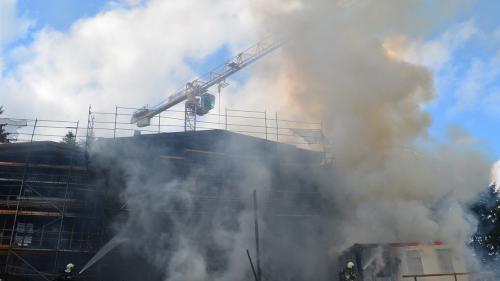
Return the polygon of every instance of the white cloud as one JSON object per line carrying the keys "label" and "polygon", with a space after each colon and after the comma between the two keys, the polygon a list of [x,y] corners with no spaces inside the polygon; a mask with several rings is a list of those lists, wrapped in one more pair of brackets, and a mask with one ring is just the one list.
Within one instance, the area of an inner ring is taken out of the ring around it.
{"label": "white cloud", "polygon": [[[449,117],[466,112],[477,111],[482,112],[493,118],[497,118],[499,116],[500,103],[499,90],[497,85],[500,72],[500,39],[500,29],[489,33],[482,30],[478,30],[473,21],[469,20],[454,27],[445,32],[436,39],[422,44],[417,49],[414,62],[420,63],[433,69],[437,75],[437,81],[446,87],[442,87],[450,92],[440,92],[440,99],[453,99],[452,104],[446,113]],[[485,44],[493,44],[492,47],[497,49],[496,55],[483,57],[468,57],[466,58],[458,57],[456,53],[459,49],[464,47],[473,40],[485,40],[483,39],[491,40]],[[459,65],[463,65],[464,63],[468,65],[464,74],[457,74]]]}
{"label": "white cloud", "polygon": [[[446,113],[450,117],[466,112],[475,111],[482,111],[491,117],[496,118],[500,116],[500,91],[497,84],[500,71],[500,28],[490,33],[478,29],[472,19],[452,27],[434,39],[423,41],[412,40],[404,37],[391,38],[386,42],[385,46],[389,54],[407,62],[426,66],[430,68],[435,74],[437,84],[441,85],[439,95],[439,100],[452,100],[451,104]],[[496,49],[496,54],[490,57],[469,57],[463,58],[457,56],[457,52],[473,40],[483,40],[489,40],[485,43]],[[463,75],[459,69],[466,63],[467,67]]]}
{"label": "white cloud", "polygon": [[208,0],[166,1],[154,0],[142,5],[134,6],[127,9],[117,8],[108,10],[90,18],[81,19],[73,24],[67,33],[46,29],[39,31],[31,45],[20,47],[12,52],[23,58],[16,68],[0,78],[0,98],[8,116],[85,120],[88,105],[101,110],[113,110],[115,104],[127,106],[140,106],[146,103],[156,103],[167,96],[195,75],[186,59],[200,61],[226,43],[231,49],[239,49],[255,40],[250,1],[212,1]]}
{"label": "white cloud", "polygon": [[457,87],[454,93],[455,102],[448,111],[447,114],[450,116],[456,115],[464,112],[477,111],[483,111],[493,117],[498,116],[498,112],[494,110],[500,108],[500,99],[498,96],[499,92],[497,86],[494,85],[498,83],[498,77],[500,73],[500,61],[494,58],[489,60],[473,59],[468,69],[462,78],[458,81]]}
{"label": "white cloud", "polygon": [[450,63],[456,50],[463,46],[475,36],[479,35],[479,32],[472,20],[470,20],[454,26],[437,37],[437,38],[425,41],[419,41],[406,38],[393,38],[390,46],[396,48],[397,55],[404,60],[411,63],[427,66],[434,71],[438,72],[449,63]]}
{"label": "white cloud", "polygon": [[0,3],[0,52],[4,46],[13,41],[25,35],[28,30],[30,26],[30,21],[26,19],[18,17],[17,13],[16,4],[16,0],[2,0]]}

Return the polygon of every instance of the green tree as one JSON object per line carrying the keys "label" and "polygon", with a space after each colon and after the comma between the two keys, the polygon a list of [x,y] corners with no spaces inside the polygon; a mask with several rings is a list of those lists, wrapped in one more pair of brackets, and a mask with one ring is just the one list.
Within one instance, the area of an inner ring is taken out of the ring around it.
{"label": "green tree", "polygon": [[[4,126],[7,124],[0,124],[0,143],[9,143],[9,141],[8,137],[9,133],[4,129]],[[3,112],[3,106],[0,106],[0,116]]]}
{"label": "green tree", "polygon": [[76,138],[75,134],[71,131],[69,131],[63,138],[61,142],[62,143],[73,145],[76,145]]}
{"label": "green tree", "polygon": [[472,207],[472,211],[478,221],[478,225],[476,233],[472,236],[472,245],[478,255],[483,263],[495,267],[500,261],[500,199],[499,194],[495,186],[493,184],[481,195],[479,199]]}

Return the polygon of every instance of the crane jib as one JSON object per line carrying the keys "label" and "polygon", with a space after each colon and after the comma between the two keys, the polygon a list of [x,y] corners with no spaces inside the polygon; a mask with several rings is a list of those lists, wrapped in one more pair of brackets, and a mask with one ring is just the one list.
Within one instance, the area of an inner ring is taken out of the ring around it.
{"label": "crane jib", "polygon": [[145,119],[149,120],[154,116],[170,108],[187,99],[191,95],[200,96],[206,93],[209,88],[217,84],[224,83],[225,79],[235,73],[281,46],[281,44],[277,42],[270,42],[262,41],[240,53],[223,64],[209,72],[203,77],[208,76],[207,81],[196,79],[187,83],[185,88],[168,97],[167,100],[152,108],[145,107],[136,111],[132,116],[131,123],[136,123]]}
{"label": "crane jib", "polygon": [[275,45],[274,47],[267,50],[266,51],[259,54],[240,63],[237,68],[233,68],[226,73],[225,73],[221,75],[217,78],[211,81],[206,82],[206,83],[201,87],[205,89],[205,92],[209,88],[221,82],[226,78],[231,75],[250,64],[274,50],[280,46],[281,45]]}

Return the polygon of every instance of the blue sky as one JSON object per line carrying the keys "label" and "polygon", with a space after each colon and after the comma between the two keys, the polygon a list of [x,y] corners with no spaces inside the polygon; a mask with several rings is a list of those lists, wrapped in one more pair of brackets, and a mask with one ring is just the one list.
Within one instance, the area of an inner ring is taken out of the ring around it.
{"label": "blue sky", "polygon": [[[18,0],[16,4],[17,8],[17,16],[30,22],[28,32],[21,37],[9,43],[3,47],[3,52],[8,52],[17,47],[30,44],[33,40],[34,34],[43,28],[49,28],[61,31],[67,31],[75,21],[81,18],[93,16],[107,7],[107,0],[88,0],[84,1],[74,0],[45,0],[41,1],[35,0]],[[3,62],[8,71],[12,62],[7,60]]]}
{"label": "blue sky", "polygon": [[30,19],[34,19],[35,23],[34,30],[47,26],[50,26],[58,30],[67,30],[73,22],[83,17],[89,17],[94,15],[105,8],[107,1],[101,0],[88,0],[84,1],[76,0],[45,0],[41,1],[37,0],[18,0],[18,10],[20,14]]}
{"label": "blue sky", "polygon": [[[471,135],[478,138],[480,149],[485,150],[491,149],[492,160],[500,157],[500,68],[500,21],[497,16],[500,9],[500,1],[481,0],[472,2],[471,6],[456,16],[439,25],[431,34],[422,40],[440,42],[446,41],[445,32],[453,33],[454,28],[468,22],[475,29],[472,35],[458,43],[453,49],[448,45],[444,45],[450,53],[450,58],[433,69],[435,79],[437,98],[424,108],[432,114],[433,124],[430,130],[431,135],[438,139],[445,139],[447,130],[450,126],[457,125],[464,127]],[[118,5],[127,8],[126,1],[88,0],[17,0],[17,16],[29,24],[27,32],[4,45],[0,54],[3,58],[3,74],[16,68],[19,59],[11,59],[11,51],[23,46],[27,46],[34,40],[36,33],[43,29],[50,29],[61,32],[67,32],[76,21],[83,18],[93,17],[100,12],[107,10]],[[218,64],[230,55],[230,47],[224,46],[216,51],[201,58],[190,59],[186,61],[196,73],[201,73]],[[237,77],[237,81],[244,81],[246,72]]]}
{"label": "blue sky", "polygon": [[[480,145],[482,149],[492,148],[497,158],[500,154],[500,109],[499,105],[500,97],[500,88],[499,66],[498,62],[500,41],[500,20],[498,16],[500,1],[477,1],[473,6],[454,20],[451,25],[467,21],[472,22],[477,30],[477,34],[472,37],[456,49],[448,65],[435,73],[436,90],[438,97],[428,108],[433,117],[433,125],[430,131],[433,136],[444,139],[448,126],[453,125],[460,125],[481,141]],[[471,82],[471,91],[476,91],[461,110],[453,110],[464,96],[465,92],[463,84],[469,78]],[[473,74],[477,72],[476,79],[472,79]],[[491,62],[497,57],[497,63]],[[435,33],[439,36],[441,30]]]}

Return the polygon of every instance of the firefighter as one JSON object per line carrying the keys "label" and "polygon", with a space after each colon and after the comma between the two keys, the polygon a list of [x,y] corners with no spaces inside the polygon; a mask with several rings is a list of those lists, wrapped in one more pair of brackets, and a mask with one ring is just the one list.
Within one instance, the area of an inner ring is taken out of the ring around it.
{"label": "firefighter", "polygon": [[349,260],[346,264],[345,268],[342,270],[340,278],[340,281],[356,281],[357,279],[356,271],[354,262],[350,261]]}
{"label": "firefighter", "polygon": [[56,281],[71,280],[78,280],[77,275],[73,273],[74,264],[72,263],[68,263],[63,273],[62,273],[57,277]]}

